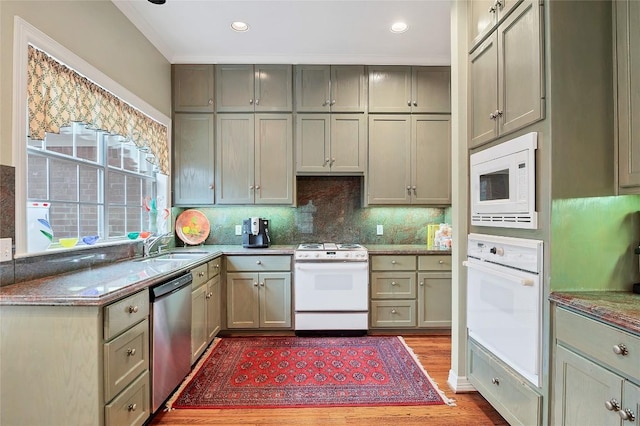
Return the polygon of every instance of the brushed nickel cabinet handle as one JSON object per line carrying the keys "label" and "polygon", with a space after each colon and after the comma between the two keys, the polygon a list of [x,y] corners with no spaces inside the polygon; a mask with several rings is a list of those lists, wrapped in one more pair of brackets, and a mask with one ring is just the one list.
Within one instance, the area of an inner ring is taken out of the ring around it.
{"label": "brushed nickel cabinet handle", "polygon": [[635,422],[635,415],[634,413],[631,409],[627,408],[625,409],[621,409],[618,413],[620,417],[623,421],[626,421]]}
{"label": "brushed nickel cabinet handle", "polygon": [[130,404],[129,404],[127,408],[128,408],[128,411],[135,411],[137,409],[137,405],[134,403]]}
{"label": "brushed nickel cabinet handle", "polygon": [[627,348],[623,343],[619,343],[619,344],[613,346],[613,352],[618,355],[625,356],[629,354],[629,352]]}
{"label": "brushed nickel cabinet handle", "polygon": [[491,379],[491,381],[493,385],[499,386],[500,382],[499,378],[495,377]]}
{"label": "brushed nickel cabinet handle", "polygon": [[604,406],[605,404],[605,408],[609,411],[617,411],[620,409],[620,405],[615,398],[610,399],[612,400],[605,401]]}
{"label": "brushed nickel cabinet handle", "polygon": [[129,306],[128,308],[128,312],[131,313],[137,313],[139,310],[138,306]]}
{"label": "brushed nickel cabinet handle", "polygon": [[128,348],[126,352],[127,356],[134,356],[136,352],[136,349],[134,348]]}

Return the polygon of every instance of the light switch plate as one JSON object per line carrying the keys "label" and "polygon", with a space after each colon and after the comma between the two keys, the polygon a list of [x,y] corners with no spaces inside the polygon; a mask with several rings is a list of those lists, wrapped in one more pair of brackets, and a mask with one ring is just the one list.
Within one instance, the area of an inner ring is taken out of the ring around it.
{"label": "light switch plate", "polygon": [[235,228],[235,235],[242,235],[242,225],[236,225]]}
{"label": "light switch plate", "polygon": [[381,224],[377,225],[377,235],[383,235],[383,225],[379,225]]}
{"label": "light switch plate", "polygon": [[10,238],[3,238],[1,239],[0,240],[0,262],[3,262],[12,260],[12,239]]}

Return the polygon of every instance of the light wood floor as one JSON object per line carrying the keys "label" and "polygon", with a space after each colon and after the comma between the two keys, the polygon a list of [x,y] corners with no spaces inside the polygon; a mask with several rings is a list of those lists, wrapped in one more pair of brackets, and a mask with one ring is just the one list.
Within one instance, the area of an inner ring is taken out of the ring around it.
{"label": "light wood floor", "polygon": [[410,407],[404,406],[328,408],[258,409],[215,409],[205,410],[185,409],[159,413],[150,421],[149,425],[274,425],[384,425],[407,426],[421,425],[448,426],[472,426],[496,425],[507,426],[509,425],[478,393],[454,394],[446,384],[450,368],[450,336],[403,336],[406,342],[413,350],[429,374],[446,396],[456,401],[456,406],[445,406]]}

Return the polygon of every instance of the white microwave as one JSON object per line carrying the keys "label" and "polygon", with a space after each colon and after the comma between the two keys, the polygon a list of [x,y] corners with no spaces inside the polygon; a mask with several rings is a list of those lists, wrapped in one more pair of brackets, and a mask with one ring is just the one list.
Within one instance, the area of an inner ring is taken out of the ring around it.
{"label": "white microwave", "polygon": [[535,185],[535,151],[537,147],[537,132],[532,132],[504,142],[479,152],[470,155],[470,187],[471,209],[471,224],[478,226],[533,229],[537,229],[537,215],[535,203],[536,194]]}

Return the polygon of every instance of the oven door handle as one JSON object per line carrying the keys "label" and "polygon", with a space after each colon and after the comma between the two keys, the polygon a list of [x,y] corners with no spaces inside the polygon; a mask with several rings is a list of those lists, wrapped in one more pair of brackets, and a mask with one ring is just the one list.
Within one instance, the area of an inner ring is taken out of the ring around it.
{"label": "oven door handle", "polygon": [[521,286],[529,286],[531,287],[535,285],[534,279],[528,278],[523,278],[514,274],[510,274],[496,269],[490,268],[480,264],[474,263],[467,261],[463,261],[462,264],[470,269],[476,269],[479,271],[498,276],[509,280],[518,282]]}

